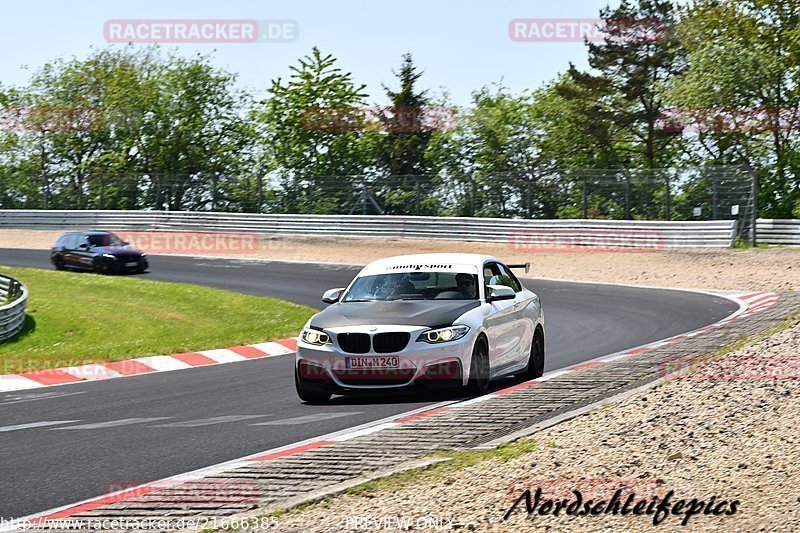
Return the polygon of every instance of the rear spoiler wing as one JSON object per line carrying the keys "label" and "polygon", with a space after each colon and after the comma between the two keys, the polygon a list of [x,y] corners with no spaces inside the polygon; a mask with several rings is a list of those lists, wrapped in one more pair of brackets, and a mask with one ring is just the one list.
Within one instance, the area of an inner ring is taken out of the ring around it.
{"label": "rear spoiler wing", "polygon": [[529,273],[530,269],[530,262],[527,262],[523,264],[511,264],[505,265],[512,269],[524,269],[526,274]]}

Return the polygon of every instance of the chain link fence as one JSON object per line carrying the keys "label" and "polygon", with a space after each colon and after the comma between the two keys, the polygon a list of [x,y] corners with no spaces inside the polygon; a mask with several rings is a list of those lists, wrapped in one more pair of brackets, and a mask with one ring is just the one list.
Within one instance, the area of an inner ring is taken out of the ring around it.
{"label": "chain link fence", "polygon": [[266,213],[453,216],[546,219],[669,220],[737,220],[740,237],[750,239],[756,211],[757,184],[753,175],[743,166],[705,166],[699,167],[652,169],[577,169],[483,175],[418,175],[396,176],[375,175],[317,176],[284,175],[275,172],[264,175],[95,174],[43,179],[39,176],[1,176],[9,185],[0,196],[0,208],[172,210],[249,212]]}

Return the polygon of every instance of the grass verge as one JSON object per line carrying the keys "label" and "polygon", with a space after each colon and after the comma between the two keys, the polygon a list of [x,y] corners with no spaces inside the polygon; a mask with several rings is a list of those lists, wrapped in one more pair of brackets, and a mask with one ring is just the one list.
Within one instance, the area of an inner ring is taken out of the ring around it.
{"label": "grass verge", "polygon": [[315,311],[310,308],[271,298],[259,297],[185,284],[150,281],[142,278],[101,276],[85,273],[62,272],[23,268],[0,267],[0,273],[19,279],[29,288],[29,299],[25,328],[14,338],[0,344],[0,374],[120,360],[137,357],[196,351],[265,341],[297,335],[305,322]]}

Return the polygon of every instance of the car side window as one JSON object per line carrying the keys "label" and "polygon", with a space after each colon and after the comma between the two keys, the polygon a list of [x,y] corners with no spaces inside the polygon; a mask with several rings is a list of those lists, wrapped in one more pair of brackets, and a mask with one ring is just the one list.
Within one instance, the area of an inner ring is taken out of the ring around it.
{"label": "car side window", "polygon": [[516,292],[520,292],[521,287],[518,281],[513,277],[505,266],[494,262],[484,264],[484,275],[485,285],[499,285],[511,287]]}
{"label": "car side window", "polygon": [[512,272],[506,266],[501,264],[496,264],[500,272],[501,272],[499,280],[497,284],[502,285],[508,286],[514,289],[515,292],[520,292],[522,289],[521,285]]}
{"label": "car side window", "polygon": [[70,234],[66,236],[64,243],[64,247],[68,249],[73,250],[77,248],[77,241],[78,235],[74,234]]}
{"label": "car side window", "polygon": [[494,280],[497,274],[496,263],[485,263],[483,268],[484,284],[484,294],[488,296],[489,292],[487,288],[488,285],[492,285]]}

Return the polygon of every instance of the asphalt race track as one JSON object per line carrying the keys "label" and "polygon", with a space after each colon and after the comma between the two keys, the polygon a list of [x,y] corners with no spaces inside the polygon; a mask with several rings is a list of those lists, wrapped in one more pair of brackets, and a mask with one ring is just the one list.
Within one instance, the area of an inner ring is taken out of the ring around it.
{"label": "asphalt race track", "polygon": [[[285,356],[194,369],[0,394],[0,453],[3,475],[0,484],[0,518],[19,517],[103,494],[110,486],[137,484],[174,475],[409,411],[448,398],[399,395],[351,399],[335,397],[328,406],[303,405],[294,393],[292,356]],[[547,370],[553,370],[611,353],[675,335],[718,321],[738,309],[735,304],[723,298],[681,291],[657,290],[527,279],[524,285],[540,294],[545,311],[547,340]],[[259,262],[167,256],[150,256],[152,272],[142,275],[148,279],[192,283],[256,295],[272,296],[319,308],[323,290],[346,285],[358,271],[358,267],[271,262]],[[0,265],[51,268],[47,251],[0,249]]]}

